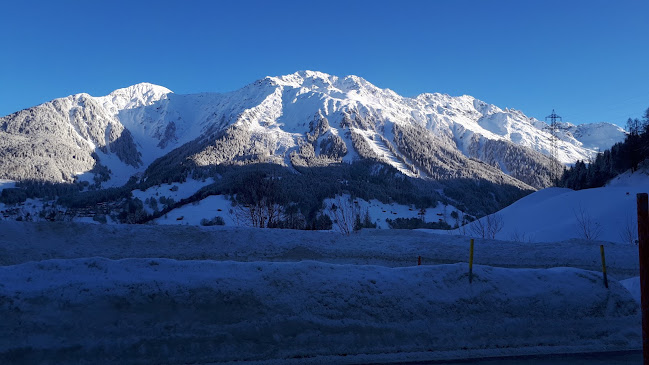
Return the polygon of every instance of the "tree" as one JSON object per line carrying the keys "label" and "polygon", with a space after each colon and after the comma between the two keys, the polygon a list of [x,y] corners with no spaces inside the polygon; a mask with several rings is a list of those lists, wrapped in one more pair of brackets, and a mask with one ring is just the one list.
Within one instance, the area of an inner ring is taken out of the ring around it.
{"label": "tree", "polygon": [[237,220],[247,225],[261,228],[272,227],[276,227],[282,214],[282,195],[279,189],[279,185],[273,175],[267,176],[266,174],[258,172],[253,172],[244,178],[242,192],[237,195],[237,205],[235,211],[235,216]]}
{"label": "tree", "polygon": [[640,131],[640,121],[637,119],[628,118],[625,128],[630,135],[639,135]]}
{"label": "tree", "polygon": [[621,240],[626,243],[633,244],[637,244],[637,224],[636,220],[632,214],[627,214],[625,218],[620,227],[619,234]]}
{"label": "tree", "polygon": [[426,221],[426,209],[427,208],[423,207],[419,209],[418,214],[420,220],[425,223]]}
{"label": "tree", "polygon": [[649,134],[649,108],[647,108],[642,116],[642,121],[640,127],[642,133],[646,135]]}
{"label": "tree", "polygon": [[349,235],[356,229],[356,218],[360,216],[360,212],[358,210],[358,206],[351,201],[351,198],[344,199],[339,196],[335,200],[327,209],[328,213],[334,218],[333,222],[343,234]]}
{"label": "tree", "polygon": [[583,239],[590,240],[595,240],[599,237],[602,232],[603,228],[600,223],[595,221],[593,217],[585,210],[581,204],[580,204],[577,210],[572,210],[575,216],[576,222],[576,228],[578,232]]}
{"label": "tree", "polygon": [[504,220],[501,214],[495,213],[482,218],[475,221],[471,226],[471,230],[474,235],[481,238],[495,239],[497,234],[504,228]]}

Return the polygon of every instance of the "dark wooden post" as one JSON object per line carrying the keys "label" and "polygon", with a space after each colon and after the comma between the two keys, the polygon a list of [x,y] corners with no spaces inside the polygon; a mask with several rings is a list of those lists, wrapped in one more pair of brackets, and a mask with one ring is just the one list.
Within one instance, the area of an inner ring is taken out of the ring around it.
{"label": "dark wooden post", "polygon": [[638,235],[639,241],[639,255],[640,277],[641,302],[642,320],[643,350],[643,364],[649,365],[649,234],[648,193],[638,193],[637,196]]}
{"label": "dark wooden post", "polygon": [[606,267],[605,259],[604,246],[600,244],[600,248],[602,265],[603,279],[605,287],[608,288],[608,285]]}
{"label": "dark wooden post", "polygon": [[421,265],[421,256],[418,256],[418,266]]}
{"label": "dark wooden post", "polygon": [[473,264],[474,248],[474,239],[471,239],[470,242],[470,249],[469,268],[469,282],[472,283],[472,268]]}

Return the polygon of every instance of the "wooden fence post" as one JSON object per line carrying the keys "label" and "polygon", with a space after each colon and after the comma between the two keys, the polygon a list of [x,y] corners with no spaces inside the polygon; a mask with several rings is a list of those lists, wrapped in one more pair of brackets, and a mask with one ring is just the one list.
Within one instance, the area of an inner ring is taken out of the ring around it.
{"label": "wooden fence post", "polygon": [[643,347],[643,364],[649,365],[649,234],[648,193],[638,193],[637,198],[638,236],[639,240],[639,256],[640,278],[641,301],[642,323]]}
{"label": "wooden fence post", "polygon": [[602,245],[600,245],[601,258],[602,264],[603,278],[605,287],[608,288],[608,285],[606,267],[605,261],[604,246]]}
{"label": "wooden fence post", "polygon": [[471,239],[470,242],[470,249],[469,268],[469,282],[472,283],[472,270],[474,251],[474,239]]}

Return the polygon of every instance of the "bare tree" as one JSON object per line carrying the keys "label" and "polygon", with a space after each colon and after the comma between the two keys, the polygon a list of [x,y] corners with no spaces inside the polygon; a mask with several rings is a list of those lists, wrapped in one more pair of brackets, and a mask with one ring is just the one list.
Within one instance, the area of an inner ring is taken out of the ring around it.
{"label": "bare tree", "polygon": [[457,223],[459,227],[458,227],[460,234],[466,236],[467,234],[467,225],[468,223],[464,212],[460,210],[458,222]]}
{"label": "bare tree", "polygon": [[504,228],[504,220],[501,214],[496,213],[487,216],[487,231],[490,239],[495,239],[497,234]]}
{"label": "bare tree", "polygon": [[418,215],[420,219],[423,223],[426,223],[426,213],[427,209],[424,207],[423,207],[418,211]]}
{"label": "bare tree", "polygon": [[350,235],[354,231],[356,218],[360,213],[357,205],[352,202],[350,198],[344,199],[341,197],[337,197],[332,204],[327,207],[330,216],[332,216],[334,224],[338,227],[341,232],[346,235]]}
{"label": "bare tree", "polygon": [[514,242],[523,243],[529,243],[531,242],[531,238],[524,232],[520,231],[516,229],[511,233],[510,237],[510,241]]}
{"label": "bare tree", "polygon": [[581,237],[587,240],[595,240],[599,237],[602,232],[603,228],[600,223],[595,221],[591,215],[585,210],[581,204],[580,204],[578,209],[573,211],[576,221],[576,228]]}
{"label": "bare tree", "polygon": [[470,228],[472,233],[476,236],[482,238],[495,239],[497,234],[504,228],[504,220],[501,214],[495,213],[482,218],[477,220],[473,222]]}
{"label": "bare tree", "polygon": [[477,237],[482,238],[486,238],[487,234],[487,229],[486,220],[483,216],[483,218],[475,220],[471,225],[470,228],[472,234]]}
{"label": "bare tree", "polygon": [[627,213],[625,220],[620,228],[619,235],[622,241],[623,242],[631,244],[637,244],[637,223],[633,216]]}
{"label": "bare tree", "polygon": [[283,211],[282,201],[278,186],[273,175],[269,176],[259,172],[255,172],[244,178],[242,193],[236,197],[238,203],[234,209],[234,213],[237,222],[242,224],[260,228],[271,227],[275,227],[280,219]]}
{"label": "bare tree", "polygon": [[249,226],[261,228],[272,227],[277,223],[282,213],[282,208],[281,204],[270,202],[267,198],[263,198],[256,202],[251,204],[238,204],[233,210],[237,223]]}

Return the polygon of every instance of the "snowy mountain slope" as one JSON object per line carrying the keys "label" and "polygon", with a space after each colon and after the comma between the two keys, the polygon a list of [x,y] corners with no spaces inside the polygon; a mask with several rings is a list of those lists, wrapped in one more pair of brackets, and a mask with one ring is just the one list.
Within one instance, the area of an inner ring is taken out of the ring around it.
{"label": "snowy mountain slope", "polygon": [[[619,176],[604,187],[574,191],[563,188],[551,188],[540,190],[521,199],[494,215],[502,217],[503,229],[496,235],[497,239],[527,242],[547,242],[567,240],[575,238],[583,239],[590,235],[591,239],[628,244],[632,244],[637,238],[636,193],[649,192],[649,177],[646,172],[639,171],[632,174],[628,173]],[[477,236],[474,228],[479,224],[474,222],[455,231]],[[486,225],[487,217],[480,218]]]}
{"label": "snowy mountain slope", "polygon": [[136,168],[142,166],[142,161],[129,131],[103,108],[94,98],[86,94],[78,94],[43,104],[36,107],[21,111],[0,119],[0,153],[3,177],[15,180],[32,179],[51,181],[71,181],[76,176],[92,170],[98,157],[94,157],[93,153],[115,155],[122,165]]}
{"label": "snowy mountain slope", "polygon": [[[291,75],[267,78],[259,82],[267,87],[276,87],[267,102],[266,111],[274,111],[260,114],[252,121],[262,125],[277,125],[290,132],[302,132],[306,122],[314,117],[314,110],[318,110],[329,119],[330,125],[336,125],[341,111],[354,111],[364,117],[370,116],[376,120],[378,128],[388,132],[391,123],[408,123],[422,125],[439,137],[452,140],[465,155],[469,155],[468,151],[473,143],[469,142],[473,133],[490,140],[506,140],[548,155],[550,148],[550,136],[545,123],[526,116],[519,111],[499,108],[485,103],[470,96],[453,97],[440,94],[423,94],[413,98],[405,98],[388,89],[380,89],[363,79],[355,76],[340,78],[319,72],[303,71]],[[612,142],[623,138],[624,133],[619,127],[613,126],[592,128],[587,125],[578,127],[573,126],[579,135],[590,136],[589,147],[608,148]],[[579,141],[568,133],[563,133],[559,142],[559,160],[564,163],[571,163],[579,159],[587,159],[593,151],[585,149]],[[611,138],[596,141],[592,135]],[[282,101],[284,106],[279,113],[276,109]]]}
{"label": "snowy mountain slope", "polygon": [[[317,72],[307,71],[281,77],[268,77],[233,93],[221,95],[223,99],[254,100],[255,107],[240,105],[232,110],[240,111],[227,129],[192,141],[184,151],[174,151],[174,155],[159,161],[159,165],[170,166],[188,158],[200,166],[233,162],[270,161],[290,166],[296,164],[309,166],[353,159],[356,155],[381,161],[412,177],[452,178],[455,173],[461,177],[483,177],[494,173],[481,171],[485,166],[471,166],[466,157],[479,159],[498,169],[514,172],[516,165],[541,167],[538,174],[516,172],[511,175],[538,188],[549,184],[549,168],[553,163],[541,154],[529,149],[518,150],[514,157],[507,152],[518,147],[504,139],[499,139],[503,148],[492,149],[485,154],[485,138],[476,134],[468,139],[467,150],[463,155],[447,126],[425,120],[430,116],[418,110],[414,99],[404,98],[389,90],[382,90],[355,76],[340,78]],[[397,131],[411,128],[420,129],[399,146],[395,139]],[[435,157],[431,152],[443,150],[438,156],[447,155],[453,162]],[[405,153],[403,144],[409,148],[416,143],[418,149]],[[421,147],[429,151],[425,156],[421,156]],[[492,133],[482,130],[488,136],[496,138]],[[419,141],[413,141],[412,136],[420,136]],[[254,95],[244,99],[241,94]],[[467,167],[475,173],[466,173]],[[498,178],[487,178],[494,182]]]}
{"label": "snowy mountain slope", "polygon": [[608,123],[601,122],[599,123],[581,124],[576,126],[568,123],[563,123],[562,127],[571,133],[575,139],[582,143],[584,148],[592,149],[598,151],[602,151],[620,141],[620,133],[622,129],[616,125]]}
{"label": "snowy mountain slope", "polygon": [[[268,161],[289,166],[293,164],[319,165],[371,156],[413,177],[431,177],[431,169],[421,164],[442,164],[442,161],[421,161],[395,147],[395,130],[412,127],[420,128],[429,147],[457,151],[466,157],[480,160],[536,188],[547,185],[551,162],[546,156],[550,150],[550,137],[543,122],[529,118],[519,111],[499,108],[467,96],[455,97],[439,94],[423,94],[413,98],[403,97],[388,89],[381,89],[357,76],[339,77],[312,71],[302,71],[289,75],[264,78],[233,92],[223,94],[207,93],[177,96],[165,87],[144,83],[117,90],[106,96],[98,97],[80,94],[56,100],[0,118],[0,153],[4,158],[1,178],[19,180],[28,178],[55,181],[69,181],[101,164],[111,170],[112,185],[122,183],[132,174],[143,171],[155,160],[179,148],[188,150],[176,153],[181,159],[190,158],[199,165],[220,163]],[[587,125],[564,131],[559,142],[559,158],[564,164],[588,158],[596,147],[602,149],[623,138],[623,130],[602,123],[594,128]],[[516,166],[533,166],[532,171],[516,171]],[[219,138],[225,138],[228,143],[219,147]],[[441,166],[452,170],[457,166]],[[22,147],[31,142],[30,149]],[[459,165],[467,165],[462,158]]]}
{"label": "snowy mountain slope", "polygon": [[[130,131],[136,128],[126,128],[118,118],[119,111],[151,105],[165,95],[167,89],[149,84],[139,84],[123,89],[117,90],[108,96],[96,98],[86,94],[78,94],[58,99],[0,118],[0,153],[2,157],[4,176],[17,180],[32,179],[58,182],[63,181],[71,181],[101,165],[113,170],[113,175],[122,175],[115,184],[121,185],[134,173],[145,167],[142,159],[141,144]],[[123,169],[127,173],[120,174]]]}

